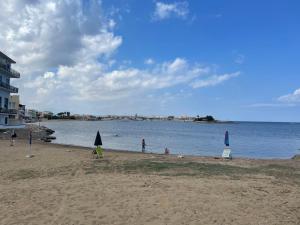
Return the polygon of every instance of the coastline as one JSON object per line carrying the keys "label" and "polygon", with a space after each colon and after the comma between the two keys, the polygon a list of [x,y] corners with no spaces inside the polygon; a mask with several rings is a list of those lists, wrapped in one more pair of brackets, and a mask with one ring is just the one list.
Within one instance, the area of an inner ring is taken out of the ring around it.
{"label": "coastline", "polygon": [[[56,139],[55,134],[55,130],[51,130],[51,129],[45,126],[41,125],[40,126],[36,123],[32,123],[28,124],[27,123],[25,128],[15,130],[17,134],[17,139],[24,140],[28,141],[29,131],[32,130],[32,140],[41,140],[45,142],[57,145],[61,145],[67,147],[76,147],[89,150],[93,149],[93,147],[82,144],[82,145],[78,144],[60,143],[54,143],[50,141]],[[256,160],[288,160],[294,158],[300,157],[299,152],[295,152],[295,155],[291,155],[288,157],[284,157],[280,158],[276,157],[259,157],[237,156],[233,155],[233,159]],[[221,159],[221,151],[220,154],[212,155],[204,155],[182,154],[186,157],[193,158],[193,157],[206,158]],[[112,148],[103,148],[108,151],[123,152],[136,153],[140,153],[140,149],[134,149],[126,148],[128,149]],[[8,130],[4,132],[0,130],[0,140],[4,139],[10,140],[10,131]],[[158,149],[154,149],[146,153],[151,154],[156,154],[160,155],[164,152],[155,151]],[[178,154],[174,154],[170,154],[176,156]],[[206,122],[198,122],[201,123],[208,123]],[[63,120],[60,122],[64,122]]]}
{"label": "coastline", "polygon": [[[241,157],[233,157],[232,160],[239,160],[252,161],[250,160],[257,161],[287,161],[300,158],[300,154],[296,154],[290,158],[261,158]],[[147,151],[144,153],[140,151],[121,149],[103,148],[103,150],[107,152],[120,153],[142,154],[154,155],[165,156],[165,154],[163,153],[151,152]],[[79,145],[66,144],[62,143],[55,143],[49,142],[51,143],[45,143],[47,144],[70,148],[85,150],[91,151],[95,149],[94,147],[83,146]],[[188,155],[184,155],[183,154],[184,158],[193,159],[204,159],[230,161],[225,159],[223,159],[220,154],[220,156],[208,156],[190,155],[186,154]],[[170,154],[167,156],[172,157],[178,157],[178,154]]]}

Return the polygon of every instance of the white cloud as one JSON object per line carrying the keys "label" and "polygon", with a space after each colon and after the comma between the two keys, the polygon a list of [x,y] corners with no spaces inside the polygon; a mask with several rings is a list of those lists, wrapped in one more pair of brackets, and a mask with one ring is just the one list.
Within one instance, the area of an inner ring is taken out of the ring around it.
{"label": "white cloud", "polygon": [[46,72],[44,75],[44,77],[45,79],[54,77],[55,74],[52,72]]}
{"label": "white cloud", "polygon": [[83,5],[83,1],[78,0],[70,1],[66,0],[52,1],[30,1],[4,0],[0,2],[1,11],[0,20],[0,48],[6,53],[17,61],[17,67],[24,69],[26,73],[42,72],[49,68],[54,68],[60,65],[74,65],[84,57],[108,55],[114,52],[122,42],[122,38],[113,34],[110,29],[113,25],[112,21],[105,16],[98,1],[91,1],[89,7]]}
{"label": "white cloud", "polygon": [[294,104],[290,104],[276,103],[254,103],[256,104],[251,104],[246,106],[246,107],[251,108],[276,108],[287,107],[291,107],[295,106]]}
{"label": "white cloud", "polygon": [[275,102],[267,103],[257,103],[249,105],[246,107],[255,108],[268,108],[273,107],[271,108],[289,107],[297,107],[298,103],[300,103],[300,89],[298,89],[293,92],[293,93],[281,96],[282,97],[277,98]]}
{"label": "white cloud", "polygon": [[[197,64],[191,64],[181,58],[177,58],[172,61],[164,62],[156,64],[147,69],[140,69],[131,67],[127,68],[122,68],[111,71],[104,65],[96,61],[87,65],[83,64],[78,64],[74,66],[59,66],[57,73],[47,72],[42,76],[37,77],[36,79],[25,84],[29,88],[38,89],[38,95],[34,97],[35,101],[39,104],[43,104],[49,99],[60,101],[74,102],[78,101],[87,103],[92,102],[118,102],[122,99],[126,101],[133,98],[138,101],[149,93],[155,93],[156,90],[162,90],[179,85],[193,85],[193,82],[200,82],[207,83],[207,81],[216,77],[210,75],[211,68],[206,66],[201,66]],[[223,82],[234,75],[224,75],[218,77],[217,81],[209,84],[192,87],[199,88],[206,86],[213,86]],[[161,96],[166,100],[172,100],[171,96]]]}
{"label": "white cloud", "polygon": [[185,59],[180,58],[176,58],[173,62],[169,63],[166,63],[165,67],[166,67],[169,73],[170,73],[179,72],[177,71],[183,70],[187,67],[187,63]]}
{"label": "white cloud", "polygon": [[[127,109],[127,105],[130,105],[129,109],[135,108],[137,104],[147,106],[146,101],[151,101],[151,106],[161,93],[167,93],[171,87],[180,86],[199,88],[219,84],[231,78],[235,74],[227,74],[218,76],[214,75],[215,71],[214,67],[191,62],[184,58],[177,57],[169,61],[157,62],[153,59],[146,60],[147,68],[138,68],[129,60],[118,62],[113,58],[122,43],[122,37],[114,34],[113,29],[117,24],[103,12],[99,1],[91,0],[85,7],[82,0],[32,1],[2,0],[0,4],[1,9],[0,20],[0,49],[18,62],[16,67],[21,73],[21,79],[14,81],[20,89],[21,99],[28,107],[35,107],[39,109],[47,109],[56,111],[67,110],[78,112],[100,112],[107,107],[112,112],[120,112]],[[166,101],[180,97],[171,93],[160,98]],[[174,4],[180,9],[186,3],[182,2]],[[173,13],[184,16],[185,12],[180,14],[176,9]],[[146,98],[151,95],[156,98]]]}
{"label": "white cloud", "polygon": [[172,17],[183,18],[183,19],[186,18],[189,13],[189,6],[187,1],[180,1],[178,2],[170,3],[156,2],[155,6],[155,10],[153,16],[154,19],[157,20],[162,20],[167,19]]}
{"label": "white cloud", "polygon": [[194,88],[200,88],[204,87],[215,86],[224,82],[232,78],[237,77],[240,75],[240,72],[235,72],[235,73],[220,75],[214,75],[209,77],[209,78],[202,80],[197,80],[190,84]]}
{"label": "white cloud", "polygon": [[285,103],[300,103],[300,88],[296,90],[293,93],[279,97],[278,100]]}
{"label": "white cloud", "polygon": [[[55,74],[52,72],[47,72],[42,76],[37,77],[35,80],[26,83],[26,87],[35,88],[43,88],[51,96],[55,95],[55,92],[66,92],[68,89],[68,94],[72,99],[93,101],[118,99],[127,97],[134,94],[139,93],[166,88],[182,84],[188,84],[195,79],[208,74],[210,70],[208,67],[190,64],[185,60],[181,58],[177,58],[172,61],[164,62],[160,64],[154,64],[150,69],[124,68],[111,71],[107,70],[104,66],[96,61],[87,65],[81,64],[73,66],[60,66]],[[45,99],[39,99],[42,101]]]}
{"label": "white cloud", "polygon": [[146,59],[144,63],[148,65],[151,65],[155,63],[155,61],[151,58],[147,58],[149,59]]}

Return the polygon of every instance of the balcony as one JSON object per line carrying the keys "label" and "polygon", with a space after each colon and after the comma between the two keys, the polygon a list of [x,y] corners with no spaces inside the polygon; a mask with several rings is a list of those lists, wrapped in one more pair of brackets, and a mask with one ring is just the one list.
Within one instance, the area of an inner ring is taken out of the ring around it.
{"label": "balcony", "polygon": [[0,114],[6,114],[15,115],[19,112],[15,109],[12,109],[0,108]]}
{"label": "balcony", "polygon": [[13,78],[20,78],[20,73],[10,68],[11,69],[6,68],[6,66],[4,65],[0,65],[0,73],[4,73],[4,74],[9,76]]}
{"label": "balcony", "polygon": [[0,82],[0,88],[2,88],[10,92],[11,93],[18,93],[18,88],[15,87],[1,81]]}

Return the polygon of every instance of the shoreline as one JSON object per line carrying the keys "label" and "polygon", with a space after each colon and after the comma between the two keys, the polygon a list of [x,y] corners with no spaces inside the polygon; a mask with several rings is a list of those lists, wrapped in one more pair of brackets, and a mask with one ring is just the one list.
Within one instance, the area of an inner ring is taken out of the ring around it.
{"label": "shoreline", "polygon": [[[202,124],[218,124],[245,123],[276,123],[285,124],[283,123],[292,124],[300,124],[300,122],[296,121],[293,122],[289,121],[250,121],[244,120],[246,121],[232,120],[217,120],[209,122],[207,121],[203,121],[183,120],[177,120],[179,119],[170,120],[150,119],[142,120],[138,120],[118,119],[109,119],[95,120],[75,119],[53,119],[49,120],[47,119],[43,119],[39,121],[42,122],[49,122],[53,121],[55,122],[59,121],[63,122],[68,121],[78,121],[95,122],[104,121],[102,122],[111,121],[122,121],[126,122],[131,121],[141,122],[145,121],[154,122],[158,121],[165,122],[192,122]],[[26,123],[27,124],[37,124],[38,122],[37,120],[36,122]]]}
{"label": "shoreline", "polygon": [[[160,155],[176,157],[180,154],[172,154],[166,155],[163,153],[151,152],[147,152],[147,151],[144,153],[140,151],[129,150],[125,149],[124,150],[120,149],[104,148],[103,149],[103,150],[108,152],[123,153],[127,153],[146,154]],[[236,159],[245,160],[252,160],[271,161],[282,161],[291,160],[295,159],[300,158],[300,154],[295,154],[295,155],[289,158],[261,158],[241,157],[234,157],[230,160],[238,160]],[[93,150],[96,148],[85,146],[68,144],[60,143],[55,143],[52,142],[48,143],[44,143],[47,144],[56,145],[58,146],[74,148],[79,149],[89,150]],[[208,156],[202,155],[204,156],[198,155],[183,155],[184,157],[191,158],[197,158],[201,159],[202,158],[206,159],[225,160],[229,160],[227,159],[223,159],[221,155],[219,156]]]}
{"label": "shoreline", "polygon": [[[234,157],[231,159],[225,159],[220,156],[206,156],[190,155],[186,155],[182,158],[178,158],[178,154],[172,154],[166,155],[162,153],[150,152],[144,152],[139,151],[104,148],[103,147],[104,153],[115,154],[119,154],[131,156],[133,155],[142,156],[146,158],[151,157],[161,157],[167,159],[178,160],[187,162],[190,161],[206,162],[219,163],[217,162],[232,164],[239,163],[237,164],[243,163],[260,164],[277,163],[281,163],[285,164],[286,163],[300,161],[300,155],[297,154],[290,158],[284,158],[286,159],[278,158],[261,158],[239,157]],[[34,140],[32,146],[36,145],[34,144],[45,146],[53,146],[59,149],[63,149],[67,148],[71,150],[81,151],[84,152],[88,152],[88,154],[91,154],[91,151],[95,149],[95,147],[90,147],[77,145],[57,143],[47,142],[40,140]],[[25,144],[23,145],[28,145],[28,141],[25,139],[19,139],[20,143]],[[2,139],[2,141],[9,143],[9,140]]]}

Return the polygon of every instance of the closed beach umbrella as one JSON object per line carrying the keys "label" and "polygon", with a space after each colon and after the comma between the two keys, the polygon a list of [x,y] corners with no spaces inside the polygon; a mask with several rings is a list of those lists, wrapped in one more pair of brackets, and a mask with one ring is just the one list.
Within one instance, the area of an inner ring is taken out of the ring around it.
{"label": "closed beach umbrella", "polygon": [[225,137],[224,144],[227,146],[229,146],[229,133],[227,130],[225,133]]}
{"label": "closed beach umbrella", "polygon": [[101,146],[102,144],[102,142],[101,137],[99,132],[98,130],[94,144],[96,146]]}
{"label": "closed beach umbrella", "polygon": [[30,131],[29,136],[29,143],[31,147],[32,141],[32,131]]}

